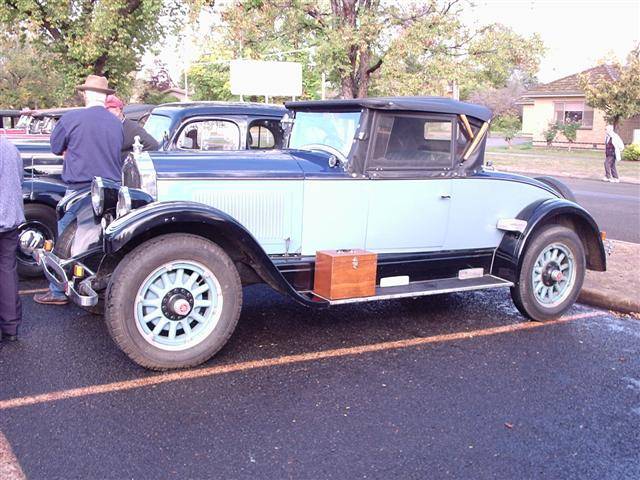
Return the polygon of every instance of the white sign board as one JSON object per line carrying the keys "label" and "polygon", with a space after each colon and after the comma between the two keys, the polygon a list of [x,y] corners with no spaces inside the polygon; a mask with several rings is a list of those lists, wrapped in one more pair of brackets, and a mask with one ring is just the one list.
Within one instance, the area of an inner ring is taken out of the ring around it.
{"label": "white sign board", "polygon": [[281,96],[285,97],[302,96],[302,64],[294,62],[286,62],[243,60],[231,60],[230,65],[230,74],[231,94],[238,95]]}

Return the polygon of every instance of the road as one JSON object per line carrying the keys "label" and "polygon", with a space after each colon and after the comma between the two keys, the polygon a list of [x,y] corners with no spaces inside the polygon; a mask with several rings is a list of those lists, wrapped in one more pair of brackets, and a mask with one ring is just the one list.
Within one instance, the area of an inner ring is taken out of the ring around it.
{"label": "road", "polygon": [[[640,243],[640,184],[620,183],[614,184],[601,181],[563,177],[556,177],[571,188],[579,204],[586,208],[593,216],[601,229],[607,232],[608,238],[636,243]],[[540,176],[539,174],[523,174],[533,177]]]}
{"label": "road", "polygon": [[[260,285],[245,289],[245,303],[239,325],[228,346],[202,368],[166,374],[145,371],[132,364],[113,344],[100,317],[88,315],[74,306],[43,307],[23,295],[25,320],[19,344],[0,343],[0,430],[28,479],[123,478],[261,478],[332,479],[445,478],[468,479],[487,478],[640,479],[640,320],[576,305],[562,321],[543,324],[527,322],[515,311],[507,291],[475,292],[310,311]],[[42,286],[42,282],[24,282],[23,290]]]}

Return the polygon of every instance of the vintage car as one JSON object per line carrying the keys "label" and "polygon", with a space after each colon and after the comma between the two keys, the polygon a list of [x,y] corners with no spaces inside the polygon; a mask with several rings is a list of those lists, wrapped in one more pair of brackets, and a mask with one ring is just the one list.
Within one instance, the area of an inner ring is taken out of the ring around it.
{"label": "vintage car", "polygon": [[[590,214],[570,199],[570,192],[561,183],[496,172],[483,167],[484,150],[491,114],[487,108],[448,99],[427,97],[288,102],[288,150],[260,152],[215,152],[186,156],[181,152],[134,153],[125,164],[121,187],[96,177],[90,195],[71,198],[59,209],[74,209],[78,220],[65,232],[52,252],[50,243],[33,252],[47,274],[77,304],[94,309],[103,295],[106,324],[114,341],[134,362],[151,369],[183,368],[199,364],[213,356],[231,337],[241,312],[243,285],[263,282],[310,308],[483,289],[510,289],[514,303],[524,316],[540,321],[558,317],[574,303],[581,288],[586,269],[605,271],[606,260],[601,232]],[[326,261],[328,255],[347,257],[333,280],[338,285],[357,285],[372,272],[370,293],[334,297],[320,292],[319,283],[327,280]]]}
{"label": "vintage car", "polygon": [[[283,134],[279,122],[287,110],[280,106],[248,103],[195,102],[191,103],[173,103],[157,106],[146,120],[145,127],[163,146],[165,150],[177,150],[187,152],[248,149],[264,150],[282,147]],[[18,268],[21,278],[40,276],[41,270],[25,247],[34,237],[55,240],[56,226],[55,207],[65,194],[65,186],[60,180],[62,168],[62,158],[53,154],[48,142],[23,141],[16,145],[21,154],[25,168],[25,181],[23,187],[26,221],[20,228],[20,233],[23,238],[18,254]],[[134,119],[149,106],[128,109],[129,105],[125,108],[128,118]]]}

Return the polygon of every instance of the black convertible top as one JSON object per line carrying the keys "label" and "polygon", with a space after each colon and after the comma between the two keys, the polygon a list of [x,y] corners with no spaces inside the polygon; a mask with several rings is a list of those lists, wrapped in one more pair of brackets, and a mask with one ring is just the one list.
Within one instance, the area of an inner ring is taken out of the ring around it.
{"label": "black convertible top", "polygon": [[285,103],[286,108],[293,110],[313,111],[312,110],[363,108],[386,110],[400,110],[442,113],[462,114],[486,121],[490,120],[492,115],[491,110],[483,106],[457,101],[446,97],[416,96],[414,97],[384,97],[370,98],[325,100],[313,101],[295,101]]}

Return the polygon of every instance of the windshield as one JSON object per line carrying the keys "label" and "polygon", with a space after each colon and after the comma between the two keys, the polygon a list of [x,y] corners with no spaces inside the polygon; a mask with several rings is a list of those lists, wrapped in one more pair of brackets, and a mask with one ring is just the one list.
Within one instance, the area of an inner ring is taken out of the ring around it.
{"label": "windshield", "polygon": [[315,144],[321,144],[330,146],[338,150],[346,156],[349,154],[358,123],[361,115],[360,111],[356,112],[297,112],[290,139],[289,148],[301,148],[306,145]]}
{"label": "windshield", "polygon": [[169,133],[169,131],[171,124],[171,118],[161,115],[156,114],[152,114],[145,123],[144,128],[158,143],[162,143],[165,132]]}

